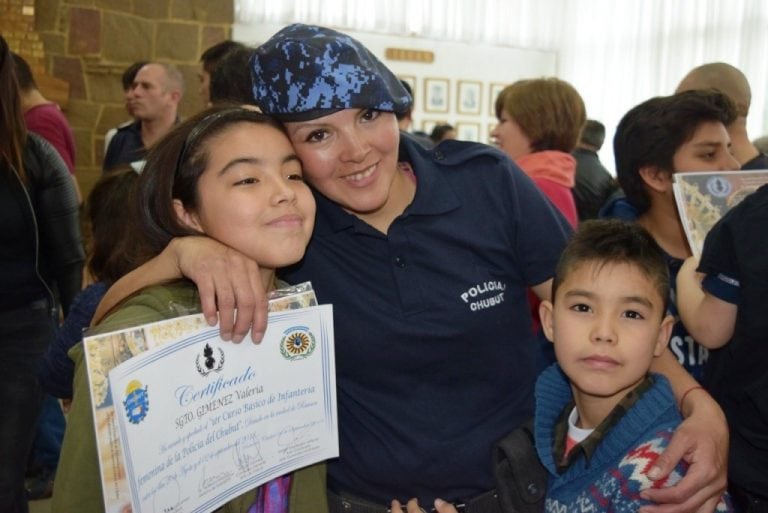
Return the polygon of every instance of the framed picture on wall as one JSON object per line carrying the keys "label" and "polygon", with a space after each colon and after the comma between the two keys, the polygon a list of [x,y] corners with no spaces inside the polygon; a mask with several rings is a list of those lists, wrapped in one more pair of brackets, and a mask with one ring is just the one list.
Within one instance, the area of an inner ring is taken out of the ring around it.
{"label": "framed picture on wall", "polygon": [[416,97],[416,77],[409,75],[398,75],[398,78],[409,85],[411,89],[412,93],[413,100],[415,101]]}
{"label": "framed picture on wall", "polygon": [[457,140],[480,142],[480,124],[471,122],[457,122],[456,126]]}
{"label": "framed picture on wall", "polygon": [[437,78],[424,78],[424,85],[425,97],[424,108],[425,112],[449,112],[449,80]]}
{"label": "framed picture on wall", "polygon": [[457,109],[458,113],[463,114],[477,115],[481,113],[481,107],[482,85],[480,81],[458,81],[457,88]]}
{"label": "framed picture on wall", "polygon": [[495,103],[497,98],[500,93],[506,86],[506,84],[496,83],[491,83],[489,87],[489,106],[490,104],[489,114],[494,117],[496,117],[495,107]]}

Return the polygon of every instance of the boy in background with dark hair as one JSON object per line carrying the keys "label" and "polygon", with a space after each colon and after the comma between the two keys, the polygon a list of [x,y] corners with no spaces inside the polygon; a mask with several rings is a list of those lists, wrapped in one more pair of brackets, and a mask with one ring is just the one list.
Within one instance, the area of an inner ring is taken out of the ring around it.
{"label": "boy in background with dark hair", "polygon": [[[718,92],[698,90],[650,99],[631,109],[618,124],[614,140],[617,177],[626,197],[615,200],[603,209],[602,215],[635,221],[645,228],[664,251],[671,279],[670,312],[677,318],[674,280],[683,262],[691,253],[677,209],[672,188],[674,174],[683,172],[732,170],[740,168],[730,151],[731,144],[726,128],[736,117],[735,107],[728,97]],[[678,318],[673,329],[669,347],[680,363],[700,382],[708,356],[708,350],[695,342]]]}
{"label": "boy in background with dark hair", "polygon": [[105,135],[104,148],[105,154],[112,139],[119,129],[126,127],[135,122],[133,110],[130,100],[130,96],[134,79],[139,70],[145,65],[149,63],[148,61],[137,61],[126,68],[121,76],[121,81],[124,94],[124,105],[127,112],[131,119],[119,125],[108,130]]}
{"label": "boy in background with dark hair", "polygon": [[209,47],[201,54],[200,61],[200,69],[198,76],[200,82],[199,91],[204,108],[211,106],[210,89],[210,85],[211,77],[215,70],[220,60],[228,53],[233,50],[247,48],[241,43],[230,40],[224,40]]}
{"label": "boy in background with dark hair", "polygon": [[22,108],[26,125],[29,130],[36,133],[48,141],[57,151],[66,165],[72,178],[79,203],[82,203],[82,198],[78,183],[75,176],[75,142],[71,128],[66,118],[57,104],[45,98],[38,88],[31,69],[27,61],[17,54],[11,53],[16,67],[16,74],[19,84]]}

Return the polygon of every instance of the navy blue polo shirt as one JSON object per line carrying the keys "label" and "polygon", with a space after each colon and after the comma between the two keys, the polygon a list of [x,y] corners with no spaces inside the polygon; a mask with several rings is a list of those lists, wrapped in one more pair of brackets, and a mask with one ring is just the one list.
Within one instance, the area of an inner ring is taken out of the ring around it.
{"label": "navy blue polo shirt", "polygon": [[550,279],[570,231],[568,224],[530,179],[501,152],[481,144],[450,141],[428,151],[409,138],[402,137],[400,160],[410,160],[418,183],[413,202],[384,235],[317,193],[318,212],[315,230],[304,260],[282,276],[292,283],[311,279],[320,302],[334,305],[340,444],[340,459],[329,462],[329,487],[382,503],[416,496],[426,505],[436,497],[452,500],[468,498],[494,487],[490,456],[493,443],[532,416],[537,348],[526,295],[527,287]]}
{"label": "navy blue polo shirt", "polygon": [[120,165],[129,164],[146,158],[147,151],[144,146],[141,136],[141,123],[137,121],[118,130],[110,142],[105,155],[103,165],[103,171],[109,171]]}

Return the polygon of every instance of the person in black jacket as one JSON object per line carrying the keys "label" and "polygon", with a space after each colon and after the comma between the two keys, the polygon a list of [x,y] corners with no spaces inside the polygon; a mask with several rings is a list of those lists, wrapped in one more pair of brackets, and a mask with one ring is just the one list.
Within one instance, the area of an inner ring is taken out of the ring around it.
{"label": "person in black jacket", "polygon": [[618,184],[602,164],[597,154],[603,144],[605,137],[605,127],[599,121],[588,119],[583,129],[576,149],[572,153],[577,163],[573,194],[576,205],[579,222],[597,218],[599,210],[606,202],[612,193],[618,189]]}
{"label": "person in black jacket", "polygon": [[65,164],[54,148],[42,139],[27,132],[23,120],[15,68],[6,42],[0,35],[0,219],[3,229],[0,233],[0,379],[0,402],[4,411],[0,415],[0,503],[4,512],[15,513],[28,511],[24,487],[24,472],[43,395],[37,377],[37,366],[52,337],[55,324],[54,290],[65,313],[80,287],[84,256],[79,229],[77,197]]}

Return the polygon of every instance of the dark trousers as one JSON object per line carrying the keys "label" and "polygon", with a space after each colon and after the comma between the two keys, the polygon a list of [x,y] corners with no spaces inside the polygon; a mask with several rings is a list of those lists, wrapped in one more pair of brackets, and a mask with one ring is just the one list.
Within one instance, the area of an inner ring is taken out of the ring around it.
{"label": "dark trousers", "polygon": [[27,513],[28,509],[24,485],[25,470],[43,397],[37,374],[37,369],[43,352],[49,343],[53,332],[53,324],[46,301],[40,301],[20,309],[0,312],[0,409],[0,504],[0,513]]}
{"label": "dark trousers", "polygon": [[40,415],[37,424],[36,432],[32,447],[28,469],[35,470],[43,476],[49,476],[55,473],[59,460],[65,427],[65,419],[58,399],[45,393]]}

